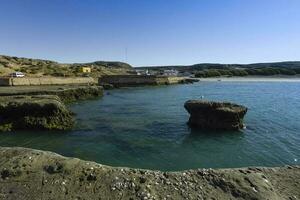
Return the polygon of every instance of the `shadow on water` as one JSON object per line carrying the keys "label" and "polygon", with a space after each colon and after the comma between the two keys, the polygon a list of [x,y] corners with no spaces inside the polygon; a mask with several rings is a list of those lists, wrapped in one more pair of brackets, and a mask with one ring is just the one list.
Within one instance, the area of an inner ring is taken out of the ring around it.
{"label": "shadow on water", "polygon": [[223,138],[229,139],[233,141],[242,140],[244,136],[244,134],[243,130],[237,131],[226,131],[208,130],[203,130],[196,128],[189,128],[189,134],[185,137],[184,141],[187,142],[201,140],[206,140],[221,139],[225,139]]}

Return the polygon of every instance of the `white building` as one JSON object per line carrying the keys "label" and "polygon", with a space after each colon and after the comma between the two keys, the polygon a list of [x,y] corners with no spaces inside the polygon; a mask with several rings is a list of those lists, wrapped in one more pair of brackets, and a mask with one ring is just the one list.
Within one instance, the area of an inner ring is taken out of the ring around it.
{"label": "white building", "polygon": [[168,76],[177,76],[178,75],[178,71],[174,69],[170,69],[172,70],[164,70],[163,75]]}
{"label": "white building", "polygon": [[137,70],[135,70],[138,76],[139,75],[150,75],[148,68],[147,70],[139,69]]}

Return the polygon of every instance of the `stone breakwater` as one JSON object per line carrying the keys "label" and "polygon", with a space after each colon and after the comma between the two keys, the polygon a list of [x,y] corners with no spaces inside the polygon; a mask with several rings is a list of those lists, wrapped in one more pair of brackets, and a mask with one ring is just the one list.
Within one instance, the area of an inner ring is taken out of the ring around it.
{"label": "stone breakwater", "polygon": [[91,77],[72,77],[68,78],[64,77],[35,77],[15,78],[7,77],[3,77],[1,78],[0,79],[0,86],[31,86],[50,85],[87,85],[96,84],[96,81]]}
{"label": "stone breakwater", "polygon": [[103,96],[103,87],[99,86],[27,86],[29,87],[23,86],[19,86],[21,87],[0,87],[0,96],[5,96],[26,95],[54,95],[59,96],[62,101],[65,102],[71,102],[79,100],[83,100],[91,98],[99,97]]}
{"label": "stone breakwater", "polygon": [[219,200],[234,199],[270,199],[275,200],[288,199],[295,200],[300,198],[300,166],[293,166],[270,168],[255,167],[236,169],[220,169],[216,170],[208,169],[200,169],[177,172],[166,172],[125,168],[118,168],[106,166],[92,162],[83,161],[75,158],[67,158],[54,153],[23,148],[10,148],[0,147],[0,199],[20,199],[24,200],[39,199],[148,199],[215,199]]}
{"label": "stone breakwater", "polygon": [[166,76],[142,75],[107,75],[99,78],[99,84],[104,86],[109,84],[115,87],[127,87],[134,86],[155,85],[161,85],[180,84],[184,84],[196,82],[198,81],[197,79],[193,79],[181,77],[170,77]]}
{"label": "stone breakwater", "polygon": [[243,106],[231,103],[225,102],[216,102],[200,100],[188,100],[184,105],[185,109],[189,112],[190,116],[188,123],[191,127],[195,127],[203,129],[222,130],[238,130],[243,128],[244,126],[243,122],[243,118],[247,111],[247,108]]}

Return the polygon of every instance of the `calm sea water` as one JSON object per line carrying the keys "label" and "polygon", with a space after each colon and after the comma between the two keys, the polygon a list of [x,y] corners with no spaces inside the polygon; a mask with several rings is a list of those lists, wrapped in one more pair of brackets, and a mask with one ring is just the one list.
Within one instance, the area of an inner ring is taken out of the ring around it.
{"label": "calm sea water", "polygon": [[[66,133],[40,132],[23,132],[1,133],[0,146],[20,146],[53,151],[65,155],[98,162],[106,165],[165,170],[171,171],[194,168],[219,168],[253,166],[280,166],[288,164],[300,164],[300,83],[294,82],[251,83],[243,82],[203,82],[190,85],[181,85],[119,89],[110,91],[101,99],[85,101],[70,105],[71,109],[77,114],[76,118],[78,122],[74,130]],[[202,96],[209,100],[231,101],[241,104],[246,105],[249,109],[245,119],[246,129],[239,132],[207,132],[188,129],[186,123],[189,116],[182,106],[186,100],[199,98]]]}

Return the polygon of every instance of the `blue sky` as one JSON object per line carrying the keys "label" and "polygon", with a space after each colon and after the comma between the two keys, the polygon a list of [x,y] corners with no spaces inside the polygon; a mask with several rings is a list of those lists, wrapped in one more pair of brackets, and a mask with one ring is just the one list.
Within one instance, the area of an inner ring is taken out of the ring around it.
{"label": "blue sky", "polygon": [[294,0],[47,0],[0,0],[0,54],[37,58],[51,59],[62,62],[84,62],[102,60],[126,61],[134,66],[157,65],[190,64],[207,62],[220,63],[247,63],[292,60],[300,60],[300,0]]}

